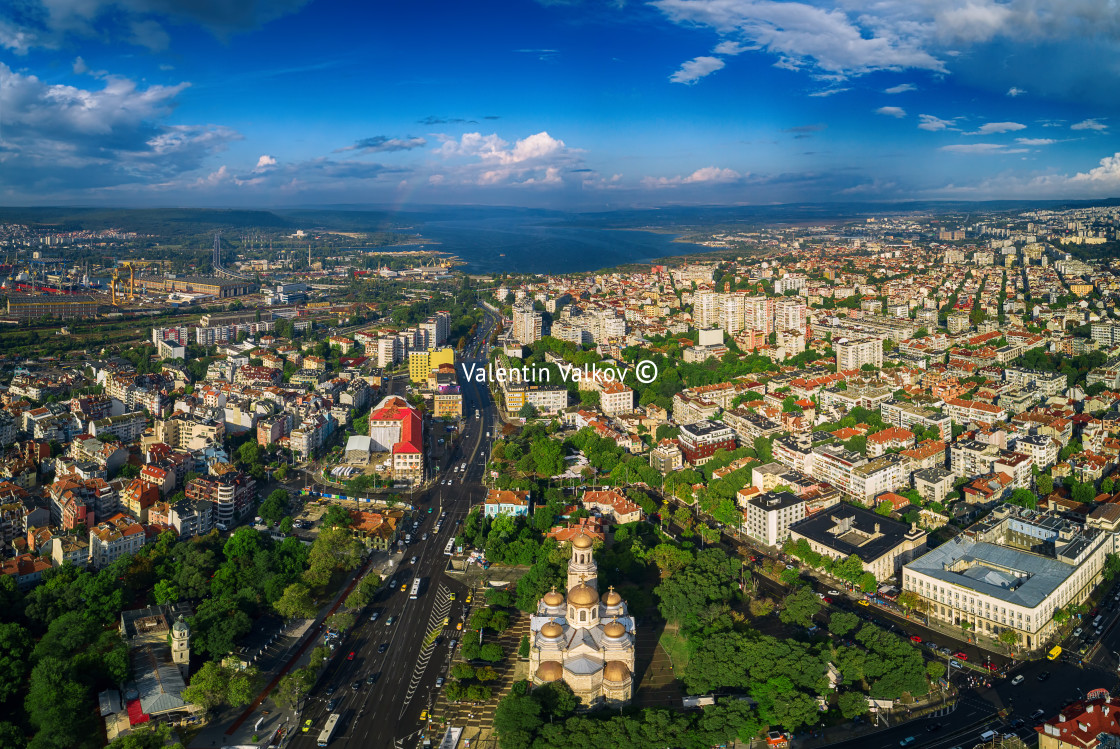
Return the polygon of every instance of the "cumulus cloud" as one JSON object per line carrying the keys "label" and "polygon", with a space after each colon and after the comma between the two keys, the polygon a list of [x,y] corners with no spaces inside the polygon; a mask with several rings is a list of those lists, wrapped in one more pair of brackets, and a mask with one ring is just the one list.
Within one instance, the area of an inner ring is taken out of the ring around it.
{"label": "cumulus cloud", "polygon": [[894,106],[884,106],[874,110],[877,114],[889,116],[897,118],[902,118],[906,117],[906,113],[904,109]]}
{"label": "cumulus cloud", "polygon": [[142,86],[127,78],[105,74],[99,80],[101,88],[88,88],[47,83],[32,75],[15,72],[0,62],[0,89],[3,93],[4,112],[3,133],[5,150],[1,153],[0,186],[65,190],[168,179],[201,167],[207,159],[241,137],[234,129],[216,125],[163,125],[172,112],[177,97],[189,84]]}
{"label": "cumulus cloud", "polygon": [[977,143],[973,144],[958,144],[942,146],[939,150],[951,153],[982,155],[991,154],[1005,154],[1024,153],[1029,149],[1021,148],[1010,148],[1004,144],[986,143]]}
{"label": "cumulus cloud", "polygon": [[1108,126],[1095,118],[1091,118],[1071,125],[1069,129],[1078,131],[1087,130],[1098,131],[1098,132],[1107,130]]}
{"label": "cumulus cloud", "polygon": [[680,68],[671,75],[669,79],[673,82],[691,85],[700,79],[725,67],[724,61],[720,58],[709,56],[700,56],[683,63]]}
{"label": "cumulus cloud", "polygon": [[661,177],[646,177],[641,181],[644,186],[650,188],[657,188],[676,187],[684,185],[713,184],[725,184],[737,182],[744,177],[735,170],[711,166],[699,169],[687,176]]}
{"label": "cumulus cloud", "polygon": [[265,154],[260,156],[254,171],[262,171],[277,165],[277,160],[270,155]]}
{"label": "cumulus cloud", "polygon": [[722,55],[735,56],[752,49],[758,49],[755,47],[749,46],[733,41],[722,41],[713,49],[713,53]]}
{"label": "cumulus cloud", "polygon": [[568,147],[563,140],[552,137],[549,133],[543,131],[518,140],[511,144],[496,134],[464,133],[457,139],[447,136],[439,136],[443,143],[432,151],[450,163],[443,177],[444,181],[487,186],[502,185],[512,186],[559,185],[569,173],[575,174],[582,166],[582,151]]}
{"label": "cumulus cloud", "polygon": [[1077,173],[1071,178],[1072,182],[1104,183],[1111,185],[1120,185],[1120,152],[1101,159],[1098,166],[1085,173]]}
{"label": "cumulus cloud", "polygon": [[917,86],[911,83],[904,83],[884,89],[884,93],[889,94],[897,94],[917,90]]}
{"label": "cumulus cloud", "polygon": [[1011,87],[1007,92],[1006,96],[1013,97],[1017,97],[1026,94],[1026,90],[1015,87]]}
{"label": "cumulus cloud", "polygon": [[950,129],[954,129],[956,118],[950,119],[944,119],[933,115],[925,114],[920,114],[918,128],[921,129],[934,132]]}
{"label": "cumulus cloud", "polygon": [[1011,132],[1026,129],[1026,125],[1014,122],[991,122],[980,126],[977,130],[965,133],[969,135],[985,135]]}
{"label": "cumulus cloud", "polygon": [[335,153],[340,152],[356,150],[362,153],[373,153],[405,151],[423,147],[428,144],[424,138],[411,136],[399,138],[382,135],[378,135],[358,140],[352,145],[337,149]]}

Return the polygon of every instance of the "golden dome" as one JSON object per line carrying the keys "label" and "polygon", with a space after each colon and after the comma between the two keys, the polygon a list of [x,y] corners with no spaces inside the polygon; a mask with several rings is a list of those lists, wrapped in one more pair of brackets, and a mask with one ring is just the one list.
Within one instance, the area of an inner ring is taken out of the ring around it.
{"label": "golden dome", "polygon": [[561,679],[563,675],[563,666],[558,661],[542,661],[536,672],[536,678],[542,682],[553,682]]}
{"label": "golden dome", "polygon": [[564,602],[564,596],[553,587],[551,591],[545,594],[542,599],[545,605],[552,607],[562,605]]}
{"label": "golden dome", "polygon": [[603,603],[608,606],[616,606],[622,603],[622,598],[617,592],[616,593],[612,585],[609,589],[607,593],[602,596]]}
{"label": "golden dome", "polygon": [[549,621],[542,626],[540,630],[541,635],[546,638],[557,638],[563,635],[563,630],[561,626],[553,621]]}
{"label": "golden dome", "polygon": [[599,597],[596,591],[585,583],[581,583],[570,590],[567,597],[570,604],[581,607],[592,606],[598,603]]}
{"label": "golden dome", "polygon": [[[617,661],[607,662],[604,668],[603,677],[605,681],[616,682],[623,682],[630,678],[630,671],[625,663]],[[540,669],[537,673],[540,674]]]}
{"label": "golden dome", "polygon": [[604,626],[603,632],[605,636],[612,638],[618,638],[626,634],[626,629],[624,625],[616,621],[612,621]]}
{"label": "golden dome", "polygon": [[582,532],[572,539],[572,546],[579,549],[588,549],[592,547],[594,541],[589,536]]}

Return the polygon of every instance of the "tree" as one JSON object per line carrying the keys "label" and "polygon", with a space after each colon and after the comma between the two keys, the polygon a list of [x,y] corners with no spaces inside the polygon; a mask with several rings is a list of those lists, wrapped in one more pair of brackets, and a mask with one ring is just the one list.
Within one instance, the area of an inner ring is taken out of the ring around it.
{"label": "tree", "polygon": [[517,416],[527,420],[535,419],[539,416],[539,412],[536,406],[531,403],[527,402],[517,411]]}
{"label": "tree", "polygon": [[859,618],[853,613],[845,611],[836,610],[831,612],[829,616],[828,628],[831,633],[839,637],[843,637],[857,627],[859,623]]}
{"label": "tree", "polygon": [[481,646],[478,657],[482,660],[489,662],[497,662],[501,660],[503,656],[502,647],[496,643],[487,643]]}
{"label": "tree", "polygon": [[713,603],[727,603],[737,595],[740,566],[738,561],[729,557],[721,549],[706,549],[698,553],[694,561],[662,582],[654,591],[659,599],[659,607],[663,617],[668,621],[680,623],[691,629],[699,623],[698,614]]}
{"label": "tree", "polygon": [[198,706],[203,710],[207,712],[225,703],[229,681],[229,671],[214,661],[208,661],[192,676],[189,686],[183,691],[182,696],[185,701]]}
{"label": "tree", "polygon": [[779,614],[779,618],[783,623],[806,627],[811,627],[813,623],[813,617],[820,611],[823,604],[814,592],[808,588],[799,588],[789,595],[783,600],[783,607]]}
{"label": "tree", "polygon": [[869,706],[868,700],[864,694],[857,692],[842,692],[837,699],[837,703],[844,718],[850,719],[868,712]]}
{"label": "tree", "polygon": [[287,619],[314,619],[318,611],[311,596],[310,588],[302,582],[295,582],[285,588],[282,597],[273,605],[279,615]]}
{"label": "tree", "polygon": [[1006,646],[1009,654],[1013,652],[1015,647],[1019,644],[1020,637],[1019,633],[1013,629],[1006,628],[1001,631],[997,637],[1000,643]]}
{"label": "tree", "polygon": [[322,519],[321,525],[325,527],[349,527],[352,521],[349,511],[341,505],[336,505],[332,504],[328,508]]}
{"label": "tree", "polygon": [[914,591],[907,590],[902,592],[898,597],[898,603],[907,612],[918,608],[921,604],[921,597]]}
{"label": "tree", "polygon": [[1036,486],[1040,495],[1047,496],[1053,492],[1053,478],[1048,474],[1039,474],[1036,480]]}
{"label": "tree", "polygon": [[931,680],[935,681],[941,678],[945,674],[946,668],[945,664],[942,661],[932,660],[926,663],[926,668],[927,674]]}
{"label": "tree", "polygon": [[294,711],[299,702],[308,694],[313,687],[316,679],[315,669],[307,668],[301,668],[293,671],[281,677],[273,694],[273,698],[278,704],[286,709]]}
{"label": "tree", "polygon": [[31,639],[24,627],[17,623],[0,623],[0,704],[22,691],[22,687],[30,669]]}
{"label": "tree", "polygon": [[1104,569],[1103,571],[1106,579],[1113,579],[1120,571],[1120,556],[1114,553],[1106,554]]}
{"label": "tree", "polygon": [[354,613],[350,612],[339,611],[329,616],[325,621],[327,626],[338,631],[346,631],[352,628],[356,622],[356,617]]}
{"label": "tree", "polygon": [[1034,510],[1037,506],[1037,496],[1032,492],[1026,489],[1018,488],[1013,491],[1011,495],[1007,500],[1009,503]]}
{"label": "tree", "polygon": [[530,657],[530,642],[527,635],[522,635],[518,650],[518,657],[524,659]]}
{"label": "tree", "polygon": [[271,524],[279,522],[286,514],[288,510],[289,499],[287,491],[283,489],[277,489],[270,494],[258,509],[258,513],[262,519]]}
{"label": "tree", "polygon": [[533,697],[526,695],[517,695],[512,693],[500,701],[495,711],[493,722],[494,729],[501,741],[501,746],[505,749],[510,745],[517,746],[511,741],[516,737],[525,736],[524,746],[528,745],[528,739],[541,726],[542,722],[540,718],[541,706]]}
{"label": "tree", "polygon": [[475,674],[475,669],[469,663],[456,663],[451,670],[451,677],[461,680],[468,680],[474,678]]}
{"label": "tree", "polygon": [[861,589],[865,593],[871,593],[877,590],[878,583],[873,574],[869,572],[865,572],[860,577],[858,583]]}

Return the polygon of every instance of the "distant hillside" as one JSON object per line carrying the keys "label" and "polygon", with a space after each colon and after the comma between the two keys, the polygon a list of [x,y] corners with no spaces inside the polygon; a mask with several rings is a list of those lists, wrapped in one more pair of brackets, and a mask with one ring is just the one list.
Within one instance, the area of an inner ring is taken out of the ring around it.
{"label": "distant hillside", "polygon": [[27,208],[0,208],[0,223],[18,223],[47,226],[59,231],[96,230],[111,228],[120,228],[141,233],[159,234],[164,236],[191,235],[220,229],[241,228],[267,228],[288,229],[297,226],[289,220],[269,211],[177,208],[135,209],[116,209],[57,207]]}

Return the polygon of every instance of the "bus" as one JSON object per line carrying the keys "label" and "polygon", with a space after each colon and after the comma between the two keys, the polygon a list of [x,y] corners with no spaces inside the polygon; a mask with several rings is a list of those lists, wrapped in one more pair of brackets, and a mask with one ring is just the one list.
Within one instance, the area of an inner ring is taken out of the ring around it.
{"label": "bus", "polygon": [[1050,650],[1047,656],[1048,659],[1052,661],[1057,659],[1062,653],[1062,649],[1060,646],[1056,646]]}
{"label": "bus", "polygon": [[334,713],[329,716],[323,729],[318,738],[318,747],[326,747],[331,740],[336,727],[339,721],[340,717],[339,713]]}
{"label": "bus", "polygon": [[444,550],[444,555],[451,555],[455,539],[452,537],[448,542]]}
{"label": "bus", "polygon": [[412,582],[409,597],[414,600],[417,599],[419,591],[421,584],[421,577],[415,577]]}

